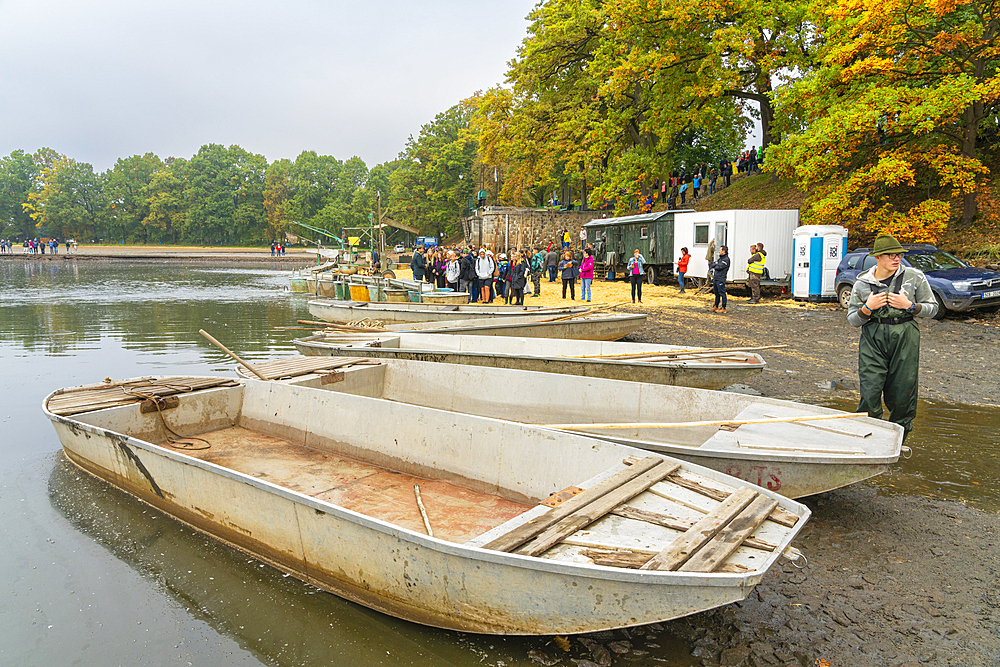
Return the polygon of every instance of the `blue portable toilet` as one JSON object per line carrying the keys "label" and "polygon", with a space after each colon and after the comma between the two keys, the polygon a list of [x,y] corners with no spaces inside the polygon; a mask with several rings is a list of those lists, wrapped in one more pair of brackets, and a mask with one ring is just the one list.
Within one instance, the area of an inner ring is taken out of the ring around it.
{"label": "blue portable toilet", "polygon": [[793,230],[793,266],[791,291],[794,299],[816,302],[832,302],[837,301],[835,289],[836,270],[846,250],[848,231],[845,227],[838,225],[803,225]]}

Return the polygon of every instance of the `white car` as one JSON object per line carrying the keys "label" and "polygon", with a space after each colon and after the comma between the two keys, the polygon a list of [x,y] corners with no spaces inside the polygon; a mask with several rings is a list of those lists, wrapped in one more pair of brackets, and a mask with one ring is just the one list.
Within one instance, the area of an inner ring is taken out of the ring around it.
{"label": "white car", "polygon": [[397,253],[402,253],[406,251],[406,248],[404,244],[398,244],[394,247],[394,251]]}

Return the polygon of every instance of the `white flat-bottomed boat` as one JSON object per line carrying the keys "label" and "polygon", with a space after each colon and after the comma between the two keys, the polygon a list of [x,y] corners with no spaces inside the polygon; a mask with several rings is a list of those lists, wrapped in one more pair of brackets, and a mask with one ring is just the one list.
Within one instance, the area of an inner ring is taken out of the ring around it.
{"label": "white flat-bottomed boat", "polygon": [[346,323],[364,319],[375,320],[389,324],[408,323],[445,322],[481,318],[486,319],[516,317],[532,314],[554,317],[587,312],[588,307],[572,307],[550,308],[523,306],[466,304],[411,303],[365,302],[330,299],[316,299],[308,301],[308,309],[312,316],[327,322]]}
{"label": "white flat-bottomed boat", "polygon": [[[904,431],[894,423],[822,407],[738,393],[526,371],[394,359],[360,360],[356,357],[294,357],[254,365],[267,378],[336,391],[355,393],[442,410],[541,425],[556,425],[595,437],[682,459],[761,485],[794,499],[845,486],[884,473],[900,456]],[[313,370],[323,366],[323,359],[329,359],[323,372]],[[248,372],[238,366],[241,376]]]}
{"label": "white flat-bottomed boat", "polygon": [[535,371],[580,376],[716,389],[739,383],[763,371],[767,364],[759,354],[742,350],[711,350],[667,345],[566,339],[529,338],[512,336],[492,337],[398,331],[388,334],[321,333],[293,341],[297,350],[305,356],[354,356],[436,362]]}
{"label": "white flat-bottomed boat", "polygon": [[775,493],[697,466],[586,436],[287,383],[182,377],[156,377],[61,390],[46,397],[44,407],[70,460],[79,467],[197,529],[319,587],[382,612],[422,624],[477,633],[528,634],[578,633],[668,620],[744,599],[781,555],[796,557],[790,545],[810,514],[806,507]]}

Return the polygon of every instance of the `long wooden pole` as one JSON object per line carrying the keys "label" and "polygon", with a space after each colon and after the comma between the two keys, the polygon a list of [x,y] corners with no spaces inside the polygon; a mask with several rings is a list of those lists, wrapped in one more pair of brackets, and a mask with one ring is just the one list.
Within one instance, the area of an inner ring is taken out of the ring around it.
{"label": "long wooden pole", "polygon": [[701,421],[666,423],[639,423],[547,424],[541,425],[545,427],[566,430],[605,430],[638,428],[659,429],[714,426],[735,426],[757,424],[786,423],[804,421],[839,419],[868,416],[866,413],[845,413],[834,415],[804,416],[762,419],[738,420]]}
{"label": "long wooden pole", "polygon": [[567,320],[583,316],[616,307],[624,304],[627,302],[622,302],[614,304],[608,304],[608,305],[590,308],[585,311],[564,316],[560,316],[555,318],[540,320],[540,323],[546,323]]}
{"label": "long wooden pole", "polygon": [[562,355],[568,358],[638,358],[646,356],[652,356],[667,355],[671,356],[678,355],[696,355],[733,352],[745,352],[783,348],[789,346],[786,344],[774,345],[751,347],[709,348],[698,348],[674,350],[666,350],[638,353],[606,354],[598,355]]}
{"label": "long wooden pole", "polygon": [[265,376],[258,372],[256,368],[243,360],[212,336],[203,330],[199,330],[199,333],[220,349],[226,353],[250,371],[260,379],[265,381],[269,380]]}

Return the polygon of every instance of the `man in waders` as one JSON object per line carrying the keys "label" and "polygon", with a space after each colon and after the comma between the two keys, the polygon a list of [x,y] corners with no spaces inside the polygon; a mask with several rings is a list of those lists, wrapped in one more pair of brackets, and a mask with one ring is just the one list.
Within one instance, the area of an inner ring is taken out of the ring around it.
{"label": "man in waders", "polygon": [[891,235],[879,235],[869,255],[876,257],[877,265],[860,274],[853,288],[848,309],[848,323],[861,329],[859,352],[860,401],[857,410],[875,418],[882,418],[882,397],[890,412],[890,420],[904,427],[904,439],[912,429],[912,422],[916,414],[918,391],[919,342],[920,334],[913,317],[933,317],[939,306],[924,274],[915,268],[902,266],[900,262],[906,250]]}

